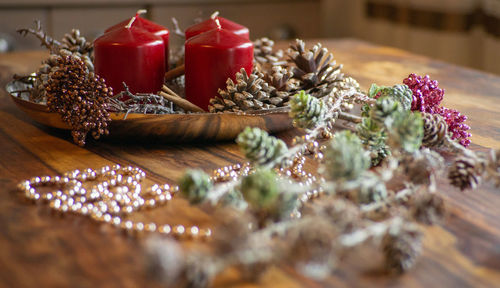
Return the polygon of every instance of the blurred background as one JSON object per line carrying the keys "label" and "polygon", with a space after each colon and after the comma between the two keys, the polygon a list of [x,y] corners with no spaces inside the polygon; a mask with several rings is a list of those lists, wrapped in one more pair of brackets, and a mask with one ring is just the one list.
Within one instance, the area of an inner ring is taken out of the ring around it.
{"label": "blurred background", "polygon": [[[267,36],[275,40],[299,37],[304,39],[325,37],[332,38],[349,37],[400,48],[449,62],[490,72],[500,74],[500,0],[287,0],[104,0],[0,0],[0,51],[40,49],[38,40],[33,37],[23,38],[15,32],[18,28],[32,27],[34,19],[39,19],[47,31],[57,39],[73,28],[79,28],[87,38],[93,39],[101,34],[106,28],[135,14],[137,9],[148,9],[148,14],[144,16],[173,30],[171,18],[176,16],[181,28],[186,28],[198,17],[206,18],[215,11],[220,11],[220,15],[251,28],[251,39]],[[182,45],[182,40],[172,34],[172,45]]]}

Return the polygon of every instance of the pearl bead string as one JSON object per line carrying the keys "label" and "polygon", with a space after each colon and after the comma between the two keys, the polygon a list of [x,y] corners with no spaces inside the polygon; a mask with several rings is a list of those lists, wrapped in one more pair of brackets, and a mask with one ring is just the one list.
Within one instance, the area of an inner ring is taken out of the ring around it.
{"label": "pearl bead string", "polygon": [[[19,184],[18,188],[28,200],[47,203],[50,208],[61,213],[72,213],[86,216],[98,222],[110,224],[129,233],[148,232],[154,232],[179,238],[198,239],[202,240],[212,237],[212,230],[208,228],[200,228],[195,225],[189,226],[166,224],[160,225],[153,222],[145,223],[126,219],[131,214],[141,210],[157,208],[165,205],[170,202],[179,190],[178,186],[166,184],[161,185],[155,184],[143,191],[141,183],[146,177],[146,173],[139,168],[130,166],[124,167],[117,164],[111,166],[105,166],[97,170],[90,169],[69,171],[60,176],[50,176],[34,177]],[[285,168],[277,168],[276,171],[280,177],[285,177],[297,181],[301,184],[310,185],[317,181],[316,177],[302,170],[306,158],[300,153],[294,158],[292,166]],[[234,181],[253,172],[253,167],[248,163],[225,166],[214,170],[211,180],[215,183]],[[303,193],[299,198],[301,206],[310,200],[319,197],[323,191],[315,189]],[[60,190],[39,192],[39,187],[56,187]],[[83,182],[97,182],[88,189],[84,187]],[[293,218],[300,218],[300,211],[296,211]]]}
{"label": "pearl bead string", "polygon": [[[50,208],[62,213],[73,213],[87,216],[98,222],[108,223],[128,232],[155,232],[176,237],[199,238],[208,238],[213,234],[210,228],[203,229],[196,226],[171,225],[169,224],[159,225],[153,222],[145,223],[138,221],[127,220],[126,217],[132,213],[144,209],[149,209],[166,205],[177,194],[179,187],[167,184],[161,185],[155,184],[143,193],[141,183],[146,177],[146,173],[137,167],[114,165],[112,167],[105,166],[98,170],[86,169],[83,173],[78,170],[67,172],[62,176],[49,177],[51,176],[34,177],[19,184],[18,187],[29,200],[47,202]],[[43,193],[38,191],[37,187],[60,187],[60,190]],[[88,190],[83,187],[82,182],[93,181],[99,182]]]}

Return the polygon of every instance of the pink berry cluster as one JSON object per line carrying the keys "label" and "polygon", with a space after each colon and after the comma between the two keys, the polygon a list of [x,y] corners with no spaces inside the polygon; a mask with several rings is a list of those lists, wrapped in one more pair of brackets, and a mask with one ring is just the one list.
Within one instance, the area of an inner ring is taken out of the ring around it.
{"label": "pink berry cluster", "polygon": [[440,89],[438,86],[438,81],[429,79],[431,78],[427,75],[423,77],[412,73],[402,82],[412,90],[413,96],[411,107],[411,111],[417,111],[440,115],[444,118],[448,125],[448,129],[452,135],[452,139],[456,139],[459,143],[465,147],[469,147],[471,134],[467,132],[470,128],[465,122],[467,117],[456,110],[440,106],[439,106],[444,96],[444,89]]}
{"label": "pink berry cluster", "polygon": [[428,75],[422,77],[418,75],[414,74],[410,74],[407,78],[403,80],[403,83],[409,87],[413,92],[413,98],[411,108],[412,111],[416,111],[425,112],[433,114],[435,113],[435,110],[443,99],[444,95],[444,90],[438,87],[438,81],[430,79]]}

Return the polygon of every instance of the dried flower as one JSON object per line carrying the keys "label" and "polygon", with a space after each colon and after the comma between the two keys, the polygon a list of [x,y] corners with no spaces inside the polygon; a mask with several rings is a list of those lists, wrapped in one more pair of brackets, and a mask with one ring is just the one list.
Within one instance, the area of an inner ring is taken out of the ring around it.
{"label": "dried flower", "polygon": [[264,165],[272,165],[278,162],[288,149],[285,143],[281,140],[275,137],[271,136],[265,131],[258,128],[247,127],[237,137],[236,141],[247,159],[257,164]]}
{"label": "dried flower", "polygon": [[324,102],[308,94],[302,89],[299,93],[293,96],[290,102],[291,110],[289,114],[294,122],[294,126],[302,128],[312,128],[317,125],[324,120],[326,112]]}
{"label": "dried flower", "polygon": [[414,74],[410,74],[407,78],[403,80],[403,83],[407,85],[411,89],[413,93],[413,98],[411,108],[412,111],[417,111],[431,113],[435,113],[444,96],[444,90],[438,87],[438,81],[429,79],[431,78],[427,75],[423,77]]}
{"label": "dried flower", "polygon": [[185,174],[182,177],[179,182],[179,187],[182,194],[187,198],[190,203],[194,204],[199,203],[204,201],[209,191],[213,186],[208,175],[201,170],[187,170]]}
{"label": "dried flower", "polygon": [[102,135],[108,135],[108,125],[111,120],[107,108],[109,97],[113,96],[112,89],[107,87],[104,80],[93,73],[89,73],[88,69],[83,61],[75,56],[58,57],[57,62],[58,68],[49,73],[49,78],[45,87],[47,94],[47,105],[51,111],[57,112],[62,115],[62,119],[71,126],[72,130],[73,141],[83,147],[87,135],[90,131],[94,139],[98,139]]}
{"label": "dried flower", "polygon": [[353,180],[357,178],[370,167],[370,157],[368,152],[364,150],[360,139],[354,134],[349,131],[343,131],[337,133],[332,141],[327,146],[324,152],[324,158],[325,160],[322,169],[323,174],[330,180]]}

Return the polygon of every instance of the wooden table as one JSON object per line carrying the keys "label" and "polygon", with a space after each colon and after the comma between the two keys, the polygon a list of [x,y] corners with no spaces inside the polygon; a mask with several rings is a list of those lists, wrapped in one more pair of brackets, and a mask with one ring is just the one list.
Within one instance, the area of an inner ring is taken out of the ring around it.
{"label": "wooden table", "polygon": [[[38,175],[55,175],[71,169],[96,168],[113,163],[138,166],[144,169],[152,181],[162,183],[176,181],[186,167],[198,167],[207,170],[244,160],[234,143],[175,145],[115,143],[104,141],[92,142],[83,149],[72,143],[69,133],[49,129],[35,123],[17,109],[6,93],[2,90],[0,99],[0,287],[159,287],[159,283],[147,276],[144,267],[145,260],[143,252],[144,237],[127,236],[110,226],[97,224],[83,217],[70,215],[62,217],[50,211],[47,207],[34,205],[23,200],[15,188],[19,181]],[[225,287],[386,287],[499,287],[500,280],[500,193],[489,185],[483,185],[479,190],[463,193],[451,188],[442,179],[440,187],[448,205],[449,216],[442,226],[425,228],[424,251],[415,268],[402,277],[392,277],[375,268],[380,264],[369,258],[344,265],[325,282],[319,283],[300,276],[290,267],[276,267],[265,273],[258,283],[243,283],[234,272],[229,271],[216,279],[216,284]],[[399,84],[409,73],[428,74],[440,81],[440,86],[446,89],[445,105],[459,110],[468,115],[473,134],[472,149],[500,148],[500,77],[458,67],[395,49],[377,46],[354,40],[320,40],[323,44],[333,51],[339,63],[343,63],[345,71],[359,80],[365,90],[373,82],[383,85]],[[143,218],[161,222],[210,224],[210,215],[205,211],[190,207],[183,199],[177,199],[172,205],[146,213]],[[13,73],[31,73],[46,54],[41,52],[23,52],[0,55],[0,83],[3,88]],[[296,130],[279,135],[288,140]]]}

